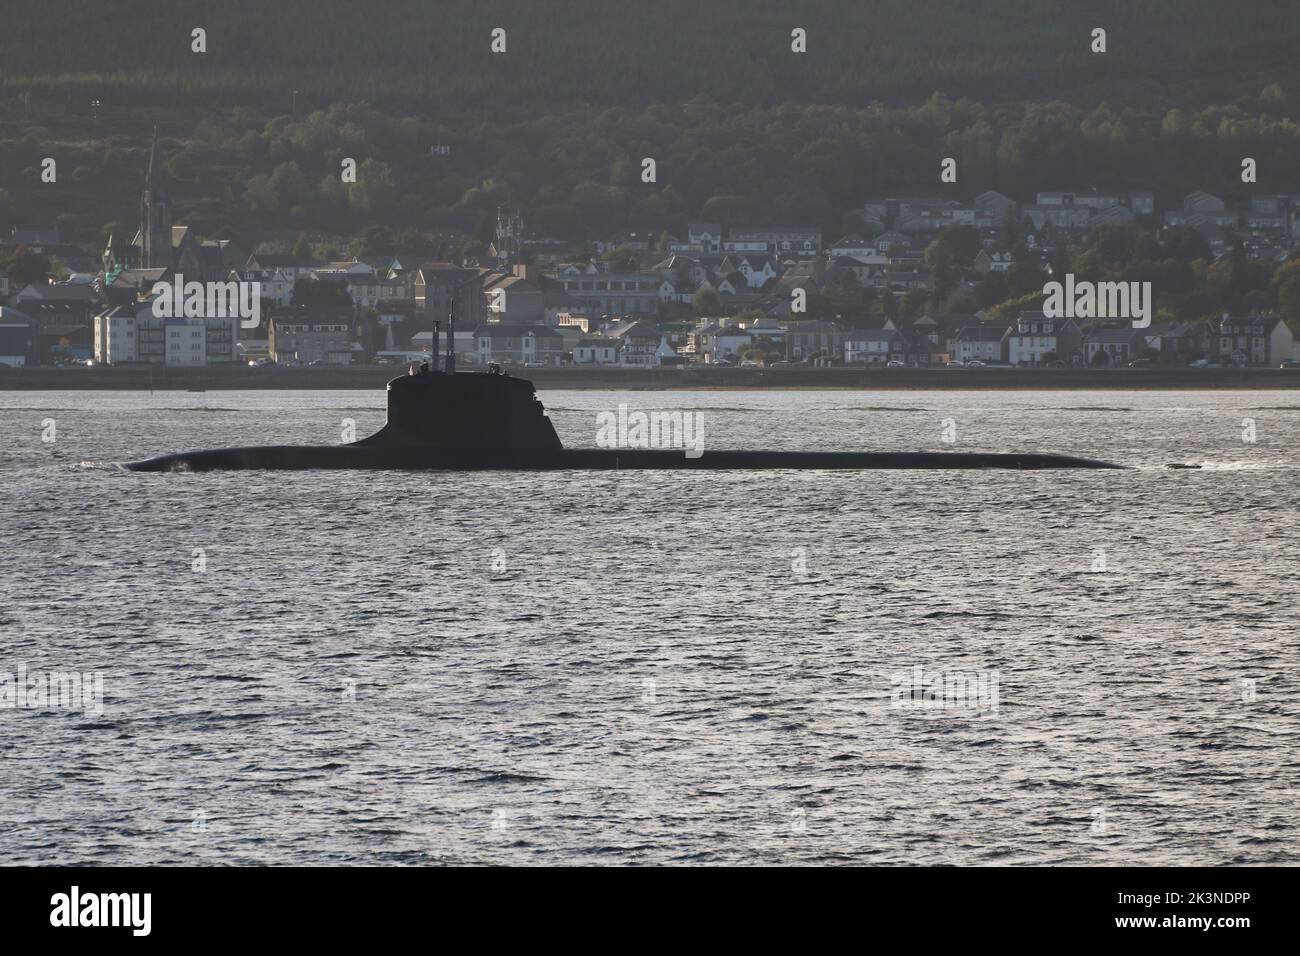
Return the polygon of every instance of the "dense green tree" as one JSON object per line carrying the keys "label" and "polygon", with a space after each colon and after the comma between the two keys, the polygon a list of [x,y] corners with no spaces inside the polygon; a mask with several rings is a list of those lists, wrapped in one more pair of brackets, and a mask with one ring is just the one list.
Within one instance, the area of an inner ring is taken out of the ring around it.
{"label": "dense green tree", "polygon": [[1044,285],[1049,279],[1044,270],[1035,262],[1025,259],[1021,259],[1012,263],[1006,272],[1006,282],[1009,295],[1013,297],[1021,297],[1041,292]]}
{"label": "dense green tree", "polygon": [[1189,263],[1197,259],[1210,260],[1212,256],[1209,244],[1199,232],[1188,227],[1172,227],[1165,230],[1163,237],[1163,254],[1168,257]]}
{"label": "dense green tree", "polygon": [[15,293],[29,284],[43,284],[51,270],[51,263],[48,258],[20,245],[7,252],[0,250],[0,271],[8,274],[11,288]]}
{"label": "dense green tree", "polygon": [[952,253],[949,247],[936,242],[927,251],[926,258],[931,270],[931,283],[934,301],[943,301],[949,296],[955,287],[957,280],[956,268],[953,263]]}
{"label": "dense green tree", "polygon": [[625,245],[606,252],[602,257],[612,271],[622,273],[635,272],[638,266],[638,260],[634,251]]}
{"label": "dense green tree", "polygon": [[396,242],[392,232],[388,227],[381,225],[372,225],[365,228],[359,237],[350,244],[349,251],[357,258],[376,256],[390,255],[398,251]]}
{"label": "dense green tree", "polygon": [[337,281],[300,278],[294,284],[291,301],[295,305],[351,307],[353,303],[345,282]]}
{"label": "dense green tree", "polygon": [[1005,300],[1008,296],[1007,284],[1005,274],[1001,272],[989,271],[982,279],[977,290],[977,298],[981,308],[992,306]]}
{"label": "dense green tree", "polygon": [[1278,267],[1272,279],[1271,287],[1279,309],[1286,318],[1295,322],[1300,322],[1300,259],[1292,259]]}
{"label": "dense green tree", "polygon": [[1008,299],[986,311],[984,320],[996,324],[1010,324],[1023,311],[1032,311],[1040,309],[1044,296],[1040,291],[1015,298]]}
{"label": "dense green tree", "polygon": [[723,311],[721,299],[717,291],[711,288],[703,288],[696,292],[693,297],[692,304],[696,315],[702,317],[720,316]]}
{"label": "dense green tree", "polygon": [[982,247],[979,231],[973,226],[959,225],[942,230],[926,251],[926,259],[932,268],[936,257],[946,254],[949,265],[960,268],[969,268]]}
{"label": "dense green tree", "polygon": [[704,203],[700,213],[700,218],[705,221],[721,223],[725,226],[752,223],[761,217],[754,202],[745,197],[729,195],[711,197]]}

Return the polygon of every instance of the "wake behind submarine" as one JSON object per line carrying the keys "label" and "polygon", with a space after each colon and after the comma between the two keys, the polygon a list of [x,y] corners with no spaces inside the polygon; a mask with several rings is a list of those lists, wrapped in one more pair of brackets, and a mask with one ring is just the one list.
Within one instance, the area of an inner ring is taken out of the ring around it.
{"label": "wake behind submarine", "polygon": [[1049,454],[963,453],[905,453],[706,450],[700,457],[688,457],[680,450],[564,448],[529,380],[512,377],[495,368],[485,372],[423,370],[391,380],[387,385],[387,420],[380,432],[353,443],[327,446],[256,446],[182,452],[124,464],[130,471],[163,471],[355,469],[388,470],[595,470],[640,469],[748,470],[763,469],[992,469],[1119,468],[1123,466],[1096,460]]}

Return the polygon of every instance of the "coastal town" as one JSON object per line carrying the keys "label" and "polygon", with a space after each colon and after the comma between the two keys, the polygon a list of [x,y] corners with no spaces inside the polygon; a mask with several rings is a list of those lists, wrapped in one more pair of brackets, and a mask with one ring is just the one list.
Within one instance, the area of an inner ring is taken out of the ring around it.
{"label": "coastal town", "polygon": [[[679,232],[626,230],[577,243],[530,231],[520,210],[500,207],[493,239],[484,249],[449,262],[420,251],[372,252],[394,242],[382,225],[360,237],[247,234],[207,238],[174,219],[162,148],[155,135],[142,176],[138,231],[107,236],[97,251],[64,241],[57,227],[12,227],[0,239],[0,366],[358,366],[434,362],[451,347],[460,366],[649,368],[671,366],[1154,368],[1194,366],[1300,368],[1300,195],[1259,195],[1234,202],[1206,192],[1191,193],[1173,208],[1159,208],[1154,192],[1046,191],[1018,199],[987,190],[968,202],[942,198],[867,198],[854,214],[861,231],[829,238],[813,226],[685,222]],[[1154,286],[1155,317],[1141,324],[1123,317],[1083,318],[1044,311],[1044,285],[1076,276],[1140,278]],[[160,287],[174,282],[214,284],[258,292],[253,316],[203,308],[159,309]]]}

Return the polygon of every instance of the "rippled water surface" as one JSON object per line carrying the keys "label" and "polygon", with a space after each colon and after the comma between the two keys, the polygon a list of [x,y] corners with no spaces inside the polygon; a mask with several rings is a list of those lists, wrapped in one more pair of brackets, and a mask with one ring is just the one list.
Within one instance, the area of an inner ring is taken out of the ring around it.
{"label": "rippled water surface", "polygon": [[[0,854],[10,863],[1300,863],[1298,534],[1300,530],[1300,392],[551,392],[541,395],[566,445],[593,445],[598,410],[680,408],[705,413],[706,447],[1048,451],[1108,458],[1135,470],[1035,472],[218,473],[201,475],[123,473],[113,462],[201,446],[338,442],[348,418],[363,436],[383,423],[381,393],[339,392],[0,393],[0,556],[0,672],[100,672],[104,706],[0,709]],[[923,670],[996,679],[994,708],[900,707],[896,677]],[[1201,462],[1202,470],[1166,470],[1167,462]]]}

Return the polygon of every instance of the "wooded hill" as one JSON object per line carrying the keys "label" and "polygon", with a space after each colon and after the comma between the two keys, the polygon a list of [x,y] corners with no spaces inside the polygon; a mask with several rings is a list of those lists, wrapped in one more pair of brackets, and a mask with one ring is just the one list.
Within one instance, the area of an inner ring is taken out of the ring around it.
{"label": "wooded hill", "polygon": [[[0,227],[59,223],[81,242],[99,242],[113,225],[133,232],[151,128],[161,131],[177,218],[210,235],[223,227],[346,233],[374,224],[486,234],[498,204],[519,205],[531,224],[560,236],[595,238],[618,228],[679,229],[685,220],[807,223],[832,233],[855,228],[851,213],[867,196],[921,194],[967,199],[988,188],[1031,202],[1036,189],[1153,189],[1164,206],[1197,189],[1239,199],[1241,157],[1259,161],[1258,192],[1300,192],[1299,3],[1145,0],[1082,5],[1036,0],[886,0],[784,4],[741,2],[629,4],[391,0],[380,7],[333,0],[223,3],[63,0],[8,0],[0,37]],[[345,188],[338,177],[342,157],[359,160],[359,183]],[[939,159],[958,159],[958,183],[940,184]],[[808,30],[808,54],[789,52],[792,27]],[[1105,25],[1109,53],[1090,53],[1090,31]],[[208,30],[206,54],[190,53],[190,28]],[[507,28],[507,53],[489,52],[490,30]],[[40,182],[44,157],[58,160],[58,184]],[[639,181],[644,157],[657,160],[657,182]]]}
{"label": "wooded hill", "polygon": [[[1298,77],[1300,6],[1287,0],[990,0],[806,0],[797,4],[741,0],[622,2],[587,0],[386,0],[377,4],[345,0],[113,0],[7,0],[0,32],[0,91],[63,93],[81,101],[96,97],[113,106],[163,104],[241,105],[259,109],[287,109],[293,89],[309,105],[365,100],[387,108],[457,110],[471,105],[493,111],[583,103],[637,107],[653,103],[678,104],[700,96],[727,103],[916,101],[936,90],[987,102],[1056,98],[1094,104],[1107,97],[1150,108],[1220,102]],[[490,31],[497,26],[508,31],[505,54],[489,51]],[[1107,29],[1108,53],[1090,52],[1092,28]],[[806,29],[808,53],[791,53],[791,29]],[[207,53],[191,53],[191,29],[207,30]]]}

